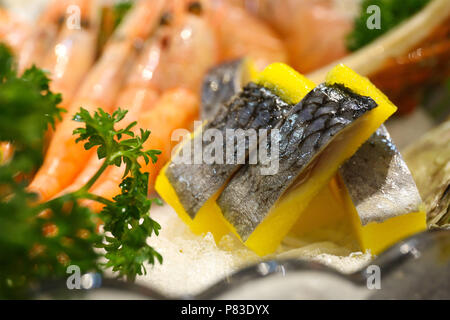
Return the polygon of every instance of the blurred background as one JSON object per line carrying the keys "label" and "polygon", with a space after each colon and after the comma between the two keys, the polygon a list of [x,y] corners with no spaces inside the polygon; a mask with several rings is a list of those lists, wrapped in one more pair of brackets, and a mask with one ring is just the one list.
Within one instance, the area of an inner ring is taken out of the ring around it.
{"label": "blurred background", "polygon": [[[192,1],[192,5],[214,6],[226,2],[230,7],[227,18],[234,28],[229,28],[226,42],[237,38],[248,42],[248,48],[242,48],[237,45],[222,48],[223,58],[245,55],[253,57],[260,67],[274,60],[284,60],[300,72],[308,75],[317,82],[322,81],[327,70],[337,63],[342,61],[358,72],[367,76],[399,107],[398,114],[387,123],[394,140],[401,149],[413,142],[425,132],[448,117],[450,113],[450,19],[443,0],[413,0],[401,1],[379,0],[217,0],[206,1]],[[1,0],[0,4],[21,19],[33,24],[45,7],[47,0]],[[114,11],[114,7],[126,8],[131,1],[109,1],[102,1],[103,11],[103,35],[112,33],[107,23],[108,11]],[[267,54],[257,53],[259,47],[268,48]]]}

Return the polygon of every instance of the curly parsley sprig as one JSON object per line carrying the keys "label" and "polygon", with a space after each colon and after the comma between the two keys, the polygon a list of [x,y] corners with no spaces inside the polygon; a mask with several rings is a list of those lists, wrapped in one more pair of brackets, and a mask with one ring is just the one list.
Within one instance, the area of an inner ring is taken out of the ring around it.
{"label": "curly parsley sprig", "polygon": [[[35,67],[28,69],[21,77],[17,76],[14,60],[10,51],[6,46],[0,44],[0,140],[14,144],[14,152],[11,159],[0,164],[0,262],[0,298],[22,298],[27,296],[28,291],[33,285],[47,280],[65,278],[67,265],[78,265],[83,272],[100,271],[110,268],[131,281],[145,272],[144,263],[162,262],[162,256],[146,243],[147,237],[159,234],[160,225],[147,215],[155,200],[148,199],[148,173],[141,171],[140,160],[156,162],[159,151],[152,150],[144,151],[144,144],[150,137],[150,131],[141,130],[139,135],[134,134],[135,122],[124,129],[115,129],[116,125],[125,117],[127,111],[119,110],[111,115],[100,109],[92,115],[82,108],[74,119],[84,125],[74,132],[78,137],[78,142],[85,142],[85,149],[97,148],[97,155],[105,161],[95,176],[81,189],[38,205],[33,204],[37,197],[26,189],[27,177],[41,164],[45,131],[61,117],[62,109],[58,107],[62,97],[49,91],[49,80],[44,72]],[[121,185],[121,194],[110,200],[89,193],[89,190],[108,166],[121,166],[125,164],[124,176]],[[79,201],[85,199],[97,201],[105,205],[100,215],[93,214],[90,210],[79,205]],[[97,233],[98,217],[104,222],[104,233]],[[95,248],[103,248],[105,253],[100,253]]]}
{"label": "curly parsley sprig", "polygon": [[[85,125],[73,131],[77,137],[77,142],[84,142],[84,149],[89,150],[96,147],[98,158],[104,162],[95,175],[89,180],[85,186],[74,192],[39,205],[39,210],[47,210],[56,203],[65,202],[67,198],[92,200],[105,205],[99,216],[102,221],[104,231],[101,238],[93,243],[94,247],[104,249],[106,262],[99,265],[104,268],[111,268],[115,272],[131,281],[135,280],[136,276],[146,274],[144,263],[153,264],[157,261],[162,264],[162,257],[157,251],[147,244],[147,238],[154,234],[159,236],[160,225],[150,217],[148,213],[153,203],[161,203],[156,199],[148,199],[148,191],[149,173],[141,171],[140,158],[148,164],[151,160],[155,164],[161,151],[151,150],[144,151],[144,145],[150,136],[150,131],[141,129],[138,136],[131,130],[138,124],[134,122],[123,129],[116,129],[116,125],[126,116],[127,110],[118,109],[111,115],[100,109],[92,115],[82,107],[73,119]],[[122,192],[111,200],[89,193],[89,190],[109,166],[120,167],[125,164],[123,180],[120,186]]]}
{"label": "curly parsley sprig", "polygon": [[125,117],[127,111],[119,109],[111,115],[100,109],[92,117],[84,108],[81,111],[75,115],[74,120],[85,123],[85,127],[76,129],[73,133],[79,135],[78,142],[85,141],[85,149],[87,150],[97,147],[97,154],[100,159],[104,159],[104,163],[95,176],[78,192],[83,192],[89,188],[108,166],[113,165],[118,166],[125,165],[123,180],[121,184],[121,194],[115,197],[112,202],[105,199],[94,199],[106,204],[100,215],[104,223],[104,231],[109,233],[113,236],[105,236],[104,241],[96,246],[105,250],[107,262],[104,266],[109,267],[131,280],[135,279],[136,275],[141,275],[146,272],[143,263],[155,264],[155,259],[162,263],[162,256],[146,243],[147,238],[153,234],[158,235],[161,227],[158,223],[149,217],[148,213],[154,200],[148,199],[148,190],[149,174],[141,171],[140,158],[144,159],[147,164],[151,161],[156,164],[157,156],[162,152],[155,150],[143,150],[144,143],[150,138],[150,131],[140,129],[140,135],[135,135],[132,129],[137,125],[135,121],[125,128],[118,130],[114,126]]}

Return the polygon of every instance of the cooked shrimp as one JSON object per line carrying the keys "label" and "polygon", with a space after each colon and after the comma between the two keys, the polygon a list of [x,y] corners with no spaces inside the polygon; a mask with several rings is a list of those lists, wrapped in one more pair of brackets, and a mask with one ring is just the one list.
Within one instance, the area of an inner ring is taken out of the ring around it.
{"label": "cooked shrimp", "polygon": [[[153,86],[153,75],[158,69],[162,52],[164,49],[164,43],[169,35],[171,28],[165,24],[160,26],[155,35],[149,39],[133,66],[124,86],[121,90],[120,94],[115,106],[127,110],[128,112],[125,118],[119,124],[121,128],[127,127],[131,123],[137,120],[138,116],[141,112],[145,112],[155,105],[155,103],[159,97],[159,90]],[[93,154],[82,171],[78,175],[74,181],[66,188],[57,194],[58,196],[78,190],[88,182],[101,167],[103,160],[98,159],[97,155]],[[174,2],[168,2],[164,8],[164,14],[175,14],[175,9]]]}
{"label": "cooked shrimp", "polygon": [[248,13],[242,8],[233,5],[225,1],[209,1],[203,0],[202,4],[210,17],[211,24],[217,32],[220,43],[221,60],[230,60],[245,56],[252,58],[258,68],[262,69],[267,65],[274,62],[287,62],[287,53],[282,41],[271,28],[261,21]]}
{"label": "cooked shrimp", "polygon": [[107,44],[103,55],[90,72],[70,106],[62,122],[58,126],[48,150],[43,164],[30,185],[30,190],[36,192],[42,200],[47,200],[69,185],[81,171],[92,153],[84,150],[82,144],[77,144],[72,132],[80,125],[71,120],[74,114],[80,107],[93,111],[100,107],[107,111],[111,110],[130,66],[142,42],[152,31],[159,22],[160,15],[164,5],[164,0],[142,1],[137,3]]}
{"label": "cooked shrimp", "polygon": [[[81,28],[70,28],[67,24],[61,28],[60,34],[58,39],[50,50],[45,59],[37,59],[43,62],[41,66],[47,70],[51,79],[50,88],[53,92],[61,93],[63,98],[62,107],[66,106],[72,98],[82,79],[94,63],[96,48],[96,38],[99,21],[98,10],[98,1],[82,0],[73,0],[69,3],[79,8],[81,16],[80,19],[83,25]],[[49,19],[49,14],[56,15],[56,11],[51,10],[45,12],[42,17],[41,21]],[[46,141],[50,138],[51,134],[49,129],[46,136]],[[61,7],[59,11],[63,13],[65,10]]]}
{"label": "cooked shrimp", "polygon": [[[197,95],[186,89],[181,88],[170,90],[164,93],[153,109],[141,115],[138,121],[139,127],[152,131],[150,137],[144,146],[144,150],[155,149],[162,151],[156,164],[150,163],[148,165],[142,160],[142,171],[149,172],[150,176],[149,183],[149,192],[153,191],[154,182],[159,171],[170,158],[172,146],[171,136],[174,130],[183,128],[189,130],[193,122],[198,116],[198,105],[199,103]],[[90,191],[94,194],[110,199],[120,193],[119,185],[123,177],[124,167],[111,167],[106,173],[103,179],[99,180]],[[95,202],[88,201],[83,204],[97,212],[101,210],[102,205]]]}
{"label": "cooked shrimp", "polygon": [[62,27],[59,37],[41,66],[48,71],[51,79],[50,87],[53,92],[61,93],[63,98],[63,106],[68,105],[76,91],[81,81],[90,69],[94,63],[96,54],[97,37],[99,25],[99,0],[73,0],[72,4],[80,8],[81,18],[81,24],[80,28],[72,28],[68,25]]}
{"label": "cooked shrimp", "polygon": [[31,31],[31,28],[28,24],[4,9],[0,8],[0,41],[5,43],[12,49],[15,54],[18,54]]}
{"label": "cooked shrimp", "polygon": [[[147,112],[154,106],[157,93],[175,87],[198,88],[201,75],[216,62],[215,47],[215,39],[207,24],[200,18],[184,12],[177,6],[185,4],[180,2],[171,10],[173,14],[169,27],[162,27],[148,43],[143,51],[128,80],[127,85],[118,101],[117,106],[125,107],[130,111],[120,125],[125,126],[136,120],[140,112]],[[97,155],[93,155],[84,170],[80,173],[75,181],[63,193],[76,190],[85,185],[101,166],[102,161],[97,159]],[[187,60],[193,67],[197,66],[198,71],[190,74],[186,74]],[[183,34],[187,29],[191,34],[182,39]],[[98,180],[109,179],[108,174]]]}
{"label": "cooked shrimp", "polygon": [[353,1],[354,6],[345,1],[327,0],[312,0],[308,1],[288,0],[281,1],[261,0],[246,0],[247,8],[266,21],[281,35],[289,53],[289,63],[300,72],[305,73],[318,68],[346,55],[345,37],[353,29],[354,12],[357,8],[357,1]]}
{"label": "cooked shrimp", "polygon": [[186,14],[181,22],[175,27],[174,34],[163,57],[166,61],[160,65],[165,68],[157,75],[164,75],[164,79],[159,84],[161,89],[164,90],[180,87],[191,89],[194,92],[199,92],[203,76],[217,61],[219,56],[219,51],[217,39],[215,33],[210,28],[205,17],[190,14]]}
{"label": "cooked shrimp", "polygon": [[73,1],[67,0],[54,0],[49,3],[44,11],[41,15],[36,25],[20,51],[18,58],[18,71],[21,73],[34,64],[41,67],[47,54],[56,41],[60,29],[65,20],[66,11]]}
{"label": "cooked shrimp", "polygon": [[198,16],[186,11],[186,0],[178,0],[174,15],[171,22],[172,26],[170,30],[159,36],[160,45],[154,46],[154,50],[148,51],[147,58],[147,62],[159,60],[159,64],[153,64],[155,68],[150,68],[146,69],[146,73],[149,79],[149,83],[162,92],[169,89],[180,87],[188,88],[196,92],[199,90],[202,78],[206,71],[216,63],[218,58],[218,49],[216,35],[210,27],[207,20],[202,16]]}

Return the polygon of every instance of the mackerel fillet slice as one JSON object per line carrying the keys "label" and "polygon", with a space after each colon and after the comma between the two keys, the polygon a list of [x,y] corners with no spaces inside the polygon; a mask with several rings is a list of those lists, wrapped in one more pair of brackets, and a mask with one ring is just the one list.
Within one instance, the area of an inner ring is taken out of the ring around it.
{"label": "mackerel fillet slice", "polygon": [[[246,134],[262,129],[269,130],[275,128],[284,120],[291,108],[313,89],[314,84],[284,64],[272,64],[255,77],[254,81],[248,84],[225,105],[221,107],[213,119],[206,121],[202,127],[194,132],[189,140],[183,143],[170,161],[161,172],[156,181],[156,189],[159,194],[168,204],[172,206],[180,217],[196,235],[211,232],[217,241],[224,235],[231,231],[226,221],[214,208],[216,205],[215,201],[222,190],[232,176],[247,160],[249,154],[253,153],[255,144],[249,144],[250,139],[241,139],[235,137],[236,130],[244,131],[244,138]],[[220,163],[207,161],[203,158],[198,162],[199,155],[220,153]],[[205,135],[212,130],[224,139],[217,150],[216,139],[205,139]],[[231,135],[226,133],[231,129]]]}
{"label": "mackerel fillet slice", "polygon": [[240,170],[227,185],[217,201],[222,214],[232,227],[232,231],[251,249],[259,255],[264,255],[274,252],[282,240],[302,214],[310,202],[337,172],[340,166],[357,151],[360,146],[373,134],[386,119],[396,111],[396,107],[366,78],[362,77],[343,65],[337,65],[328,75],[326,84],[318,87],[304,98],[302,102],[295,106],[291,113],[281,126],[280,135],[279,172],[272,176],[261,176],[260,171],[262,164],[247,165]]}
{"label": "mackerel fillet slice", "polygon": [[371,98],[356,95],[344,87],[339,85],[328,86],[321,85],[308,94],[292,111],[280,128],[279,168],[278,173],[271,175],[260,175],[261,165],[245,165],[227,185],[217,201],[225,218],[232,224],[243,241],[247,240],[260,223],[264,220],[278,200],[290,186],[294,184],[298,178],[307,178],[309,170],[308,166],[313,164],[316,157],[341,133],[350,127],[363,115],[377,106]]}
{"label": "mackerel fillet slice", "polygon": [[374,254],[378,254],[389,246],[402,239],[413,234],[426,229],[426,215],[420,195],[409,169],[391,138],[385,127],[381,126],[373,136],[359,149],[357,153],[342,166],[339,171],[341,179],[345,187],[341,184],[342,193],[362,250],[370,250]]}

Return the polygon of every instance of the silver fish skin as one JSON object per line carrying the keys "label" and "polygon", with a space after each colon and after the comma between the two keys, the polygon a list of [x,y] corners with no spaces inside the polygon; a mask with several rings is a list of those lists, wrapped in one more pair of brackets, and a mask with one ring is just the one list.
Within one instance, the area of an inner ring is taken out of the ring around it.
{"label": "silver fish skin", "polygon": [[245,66],[245,59],[238,59],[232,61],[223,63],[209,70],[204,79],[202,87],[201,102],[201,116],[203,120],[210,120],[215,116],[221,107],[225,107],[225,104],[229,101],[239,92],[245,84],[245,71],[243,70]]}
{"label": "silver fish skin", "polygon": [[[226,130],[231,129],[235,130],[240,129],[247,130],[270,129],[274,128],[285,118],[292,106],[284,101],[268,89],[251,82],[224,107],[219,109],[218,114],[204,125],[203,132],[212,129],[218,130],[223,135],[223,159],[222,163],[195,163],[195,145],[201,145],[202,150],[207,150],[214,142],[205,141],[202,134],[195,135],[190,144],[184,144],[167,168],[166,175],[169,181],[175,190],[180,201],[187,213],[193,218],[208,199],[212,197],[243,164],[239,163],[229,163],[226,158],[226,153],[232,153],[236,159],[239,152],[243,154],[246,159],[252,150],[253,145],[249,145],[248,140],[243,141],[244,145],[235,142],[235,138],[227,135]],[[188,164],[178,160],[187,152],[191,156],[191,160]],[[226,150],[226,145],[232,145],[232,150]]]}
{"label": "silver fish skin", "polygon": [[[340,170],[341,175],[345,177],[344,181],[362,221],[363,225],[373,221],[383,221],[391,217],[417,211],[422,202],[412,176],[406,164],[383,124],[378,130],[358,151],[355,155],[344,164]],[[215,112],[235,95],[238,85],[242,85],[242,67],[243,59],[223,64],[212,69],[205,80],[202,103],[202,107],[206,115],[208,111]]]}
{"label": "silver fish skin", "polygon": [[382,222],[388,219],[405,214],[419,211],[422,201],[418,190],[410,171],[403,158],[390,136],[385,126],[383,124],[360,149],[340,168],[339,172],[360,218],[362,225],[366,225],[372,222]]}
{"label": "silver fish skin", "polygon": [[239,170],[227,185],[217,200],[219,206],[225,218],[235,227],[244,242],[269,213],[276,203],[290,187],[296,185],[304,174],[307,176],[308,168],[314,163],[314,159],[342,132],[347,129],[359,118],[378,105],[370,98],[355,94],[343,86],[337,85],[332,86],[320,85],[312,91],[298,104],[291,111],[280,127],[279,162],[279,171],[273,175],[260,175],[262,163],[254,165],[246,165]]}

